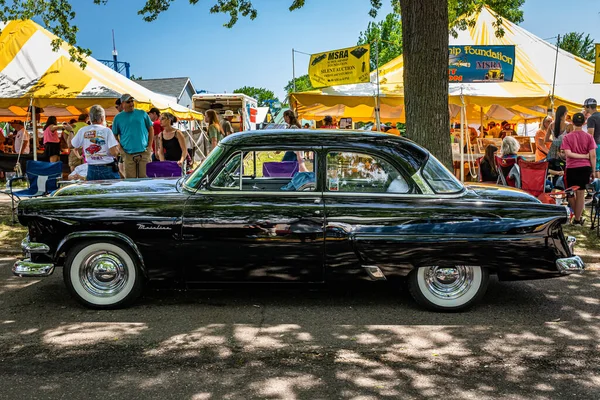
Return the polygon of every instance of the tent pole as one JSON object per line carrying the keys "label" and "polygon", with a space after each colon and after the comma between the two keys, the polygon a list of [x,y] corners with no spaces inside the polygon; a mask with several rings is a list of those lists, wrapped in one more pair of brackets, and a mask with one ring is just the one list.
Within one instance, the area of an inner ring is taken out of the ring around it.
{"label": "tent pole", "polygon": [[37,132],[37,123],[36,108],[33,104],[33,100],[31,103],[31,113],[32,117],[33,135],[32,133],[33,141],[33,158],[36,162],[37,160],[37,139],[38,141]]}
{"label": "tent pole", "polygon": [[557,66],[559,50],[560,39],[560,35],[558,35],[556,47],[555,63],[554,68],[554,72],[552,88],[551,101],[551,109],[554,110],[554,100],[555,86],[556,80]]}
{"label": "tent pole", "polygon": [[295,51],[292,47],[292,61],[293,77],[293,81],[292,79],[293,85],[293,91],[295,94],[296,90],[295,72]]}
{"label": "tent pole", "polygon": [[480,134],[482,139],[485,135],[484,134],[484,128],[483,121],[484,123],[483,112],[483,106],[481,106],[480,109]]}
{"label": "tent pole", "polygon": [[465,105],[461,95],[461,103],[462,101],[461,111],[460,122],[461,128],[460,158],[460,176],[461,182],[464,182],[464,161],[465,129]]}
{"label": "tent pole", "polygon": [[377,92],[375,108],[376,126],[376,131],[380,132],[380,120],[381,122],[380,113],[380,92],[379,69],[379,40],[376,40],[376,70]]}

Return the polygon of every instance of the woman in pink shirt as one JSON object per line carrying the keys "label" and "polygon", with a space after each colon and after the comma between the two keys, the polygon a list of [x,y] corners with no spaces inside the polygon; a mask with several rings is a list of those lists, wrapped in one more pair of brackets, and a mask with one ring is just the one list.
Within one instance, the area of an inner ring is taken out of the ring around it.
{"label": "woman in pink shirt", "polygon": [[572,118],[574,129],[573,131],[565,135],[561,145],[561,149],[565,150],[566,157],[565,187],[571,187],[576,186],[580,187],[575,192],[575,196],[569,200],[570,207],[574,210],[574,220],[571,222],[575,225],[584,225],[584,220],[582,217],[584,207],[585,193],[586,185],[590,183],[590,178],[595,171],[596,150],[597,146],[593,137],[581,129],[586,119],[582,113],[577,113]]}
{"label": "woman in pink shirt", "polygon": [[50,116],[46,122],[43,132],[43,140],[45,151],[44,156],[51,162],[55,162],[59,161],[60,157],[61,148],[60,147],[60,139],[57,130],[61,128],[65,130],[72,130],[71,126],[67,124],[57,124],[57,118],[54,116]]}

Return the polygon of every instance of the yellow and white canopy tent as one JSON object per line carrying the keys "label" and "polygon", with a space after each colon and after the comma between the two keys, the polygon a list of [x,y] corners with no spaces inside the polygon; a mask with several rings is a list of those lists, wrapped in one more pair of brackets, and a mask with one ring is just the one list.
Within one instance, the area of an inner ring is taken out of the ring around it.
{"label": "yellow and white canopy tent", "polygon": [[164,112],[171,112],[180,119],[192,120],[202,120],[202,114],[181,106],[168,97],[153,92],[120,74],[91,57],[85,57],[87,65],[84,69],[76,62],[71,61],[69,51],[70,45],[63,43],[57,51],[52,51],[51,42],[58,37],[31,20],[0,22],[0,120],[26,119],[28,107],[32,106],[43,108],[42,117],[54,115],[63,120],[76,117],[95,104],[105,107],[108,117],[116,114],[115,99],[128,92],[137,100],[136,107],[147,111],[153,106]]}
{"label": "yellow and white canopy tent", "polygon": [[[456,117],[464,106],[468,120],[475,121],[486,119],[521,121],[543,117],[550,106],[566,105],[571,111],[580,110],[586,97],[600,98],[600,85],[593,85],[594,64],[559,49],[554,46],[504,18],[503,22],[504,36],[498,39],[495,34],[496,14],[485,5],[478,14],[473,16],[475,24],[463,31],[459,31],[457,37],[450,36],[450,45],[515,45],[516,58],[513,82],[459,83],[449,83],[449,108],[452,117]],[[291,101],[296,107],[300,117],[327,115],[342,117],[352,117],[356,121],[374,119],[374,110],[377,99],[377,73],[373,71],[370,83],[329,87],[319,90],[291,94]],[[404,91],[403,78],[403,57],[401,56],[379,68],[379,88],[382,120],[404,121],[403,106]],[[552,99],[555,59],[556,63],[556,82]],[[395,109],[391,115],[385,115],[385,106]]]}

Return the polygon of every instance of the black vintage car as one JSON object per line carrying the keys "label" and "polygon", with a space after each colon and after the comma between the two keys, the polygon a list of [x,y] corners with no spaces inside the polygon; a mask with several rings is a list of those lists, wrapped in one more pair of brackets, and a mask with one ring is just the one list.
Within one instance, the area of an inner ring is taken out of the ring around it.
{"label": "black vintage car", "polygon": [[348,280],[405,281],[416,302],[433,310],[454,311],[469,307],[484,295],[490,273],[504,280],[550,278],[583,271],[585,265],[572,251],[574,239],[563,235],[561,226],[568,220],[566,207],[544,204],[522,191],[488,185],[464,186],[428,152],[411,141],[387,135],[345,131],[282,131],[246,132],[227,137],[189,177],[178,179],[155,179],[90,182],[63,187],[49,197],[24,201],[18,207],[18,220],[30,230],[22,245],[27,258],[14,264],[14,273],[19,276],[48,276],[61,265],[66,286],[79,302],[93,308],[115,308],[134,302],[145,284],[167,284],[182,288],[206,287],[218,283],[319,283]]}

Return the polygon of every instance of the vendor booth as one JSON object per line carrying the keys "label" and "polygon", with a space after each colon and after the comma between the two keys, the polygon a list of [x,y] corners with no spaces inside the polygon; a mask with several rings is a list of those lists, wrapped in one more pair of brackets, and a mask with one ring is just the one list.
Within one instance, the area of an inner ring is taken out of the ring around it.
{"label": "vendor booth", "polygon": [[[182,120],[202,120],[203,115],[180,105],[170,98],[153,92],[120,74],[91,57],[85,57],[85,68],[70,59],[73,47],[64,42],[57,51],[52,51],[52,43],[57,37],[31,20],[23,21],[11,21],[0,24],[0,45],[2,49],[0,53],[0,121],[20,120],[24,122],[36,120],[35,114],[39,113],[36,123],[43,122],[48,116],[56,116],[59,121],[68,121],[88,111],[91,106],[97,104],[105,108],[108,120],[116,115],[115,100],[125,93],[131,94],[136,100],[136,108],[147,111],[154,106],[163,112],[170,112]],[[36,141],[33,140],[32,154],[19,157],[23,162],[30,158],[37,159]],[[16,161],[7,154],[0,164],[4,170],[8,162],[14,167]]]}
{"label": "vendor booth", "polygon": [[[565,105],[572,112],[581,110],[584,99],[589,97],[600,98],[600,86],[593,84],[594,65],[552,45],[515,24],[503,18],[504,37],[496,38],[494,25],[498,16],[485,5],[478,14],[472,17],[475,23],[465,30],[459,31],[457,37],[450,36],[450,46],[483,45],[513,45],[515,49],[514,72],[511,82],[494,79],[487,81],[462,83],[456,82],[449,83],[449,111],[452,120],[464,127],[468,125],[485,126],[491,121],[507,121],[513,123],[523,123],[539,121],[547,114],[549,108]],[[348,117],[358,121],[375,120],[377,116],[375,112],[378,101],[381,109],[380,121],[405,122],[404,112],[403,57],[399,56],[371,73],[371,82],[367,83],[329,87],[318,90],[291,94],[290,99],[300,118],[311,118],[320,119],[324,115],[330,115],[338,119]],[[464,142],[460,149],[473,147]]]}

